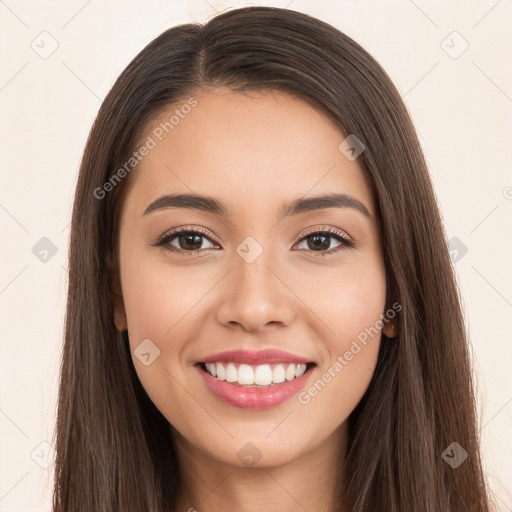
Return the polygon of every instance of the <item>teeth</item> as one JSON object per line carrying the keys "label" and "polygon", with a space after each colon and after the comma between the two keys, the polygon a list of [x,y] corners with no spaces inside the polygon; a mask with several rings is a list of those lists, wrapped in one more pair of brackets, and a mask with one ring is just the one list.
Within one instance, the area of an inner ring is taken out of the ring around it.
{"label": "teeth", "polygon": [[214,363],[206,363],[205,365],[208,372],[213,376],[217,376],[216,368],[216,364]]}
{"label": "teeth", "polygon": [[285,374],[285,376],[286,380],[290,381],[294,379],[296,371],[295,365],[291,364],[287,367]]}
{"label": "teeth", "polygon": [[226,371],[224,366],[220,363],[216,363],[216,374],[217,378],[221,380],[225,380],[226,378]]}
{"label": "teeth", "polygon": [[236,368],[233,363],[229,363],[226,368],[225,376],[226,374],[225,380],[228,382],[234,382],[238,380],[238,373]]}
{"label": "teeth", "polygon": [[244,364],[240,364],[238,371],[238,383],[242,385],[254,385],[254,372],[251,366]]}
{"label": "teeth", "polygon": [[256,367],[254,374],[254,383],[258,385],[268,385],[272,384],[273,380],[273,373],[269,365],[267,364],[265,365],[261,365]]}
{"label": "teeth", "polygon": [[283,366],[284,365],[278,364],[273,370],[272,375],[272,379],[273,383],[281,383],[285,381],[285,370]]}
{"label": "teeth", "polygon": [[209,374],[221,380],[245,386],[255,387],[256,386],[267,386],[284,382],[285,380],[290,381],[301,376],[306,372],[307,364],[285,364],[287,363],[272,365],[266,364],[253,366],[245,364],[239,364],[231,362],[227,363],[215,362],[217,363],[206,363],[205,368]]}
{"label": "teeth", "polygon": [[297,366],[296,375],[294,376],[298,377],[302,376],[305,373],[307,366],[306,364],[300,364]]}

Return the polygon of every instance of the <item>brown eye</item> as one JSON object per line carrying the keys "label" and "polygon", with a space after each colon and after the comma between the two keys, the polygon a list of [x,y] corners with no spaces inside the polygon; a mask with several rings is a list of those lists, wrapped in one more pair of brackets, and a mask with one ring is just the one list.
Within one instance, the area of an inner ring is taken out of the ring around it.
{"label": "brown eye", "polygon": [[195,229],[177,229],[161,237],[153,246],[162,247],[170,251],[174,251],[183,253],[194,254],[203,250],[213,248],[211,247],[202,247],[204,240],[207,240],[214,245],[210,238],[206,234],[199,230]]}
{"label": "brown eye", "polygon": [[[191,233],[186,234],[179,234],[174,237],[171,237],[171,239],[175,238],[177,241],[180,249],[185,249],[198,250],[201,248],[203,236],[197,234]],[[167,242],[170,243],[170,241]]]}
{"label": "brown eye", "polygon": [[[306,247],[309,252],[313,252],[321,256],[334,253],[344,248],[349,248],[354,246],[355,244],[339,231],[333,231],[329,230],[317,231],[308,233],[306,236],[302,237],[299,245],[306,242]],[[332,249],[331,247],[333,238],[339,243]]]}
{"label": "brown eye", "polygon": [[317,234],[315,235],[311,235],[307,237],[308,244],[308,248],[315,250],[322,250],[324,251],[329,249],[331,244],[330,239],[333,238],[329,235],[321,234]]}

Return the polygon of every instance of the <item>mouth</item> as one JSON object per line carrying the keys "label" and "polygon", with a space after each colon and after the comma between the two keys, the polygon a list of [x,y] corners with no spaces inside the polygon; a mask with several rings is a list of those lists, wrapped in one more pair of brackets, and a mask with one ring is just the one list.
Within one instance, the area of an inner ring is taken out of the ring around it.
{"label": "mouth", "polygon": [[273,407],[283,403],[304,388],[314,372],[317,363],[273,363],[254,365],[229,361],[220,361],[216,362],[197,362],[195,366],[207,389],[216,397],[226,404],[243,409],[261,409]]}

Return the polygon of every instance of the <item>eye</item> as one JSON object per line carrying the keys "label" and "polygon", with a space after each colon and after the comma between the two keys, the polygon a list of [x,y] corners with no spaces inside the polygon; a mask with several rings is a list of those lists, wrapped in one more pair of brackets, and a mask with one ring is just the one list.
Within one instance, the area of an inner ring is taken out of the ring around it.
{"label": "eye", "polygon": [[[315,256],[326,256],[337,252],[345,248],[351,248],[355,246],[355,243],[346,236],[343,232],[332,228],[328,227],[324,229],[315,231],[313,229],[300,239],[300,243],[306,243],[307,248],[313,249],[310,252],[316,253]],[[331,245],[330,239],[334,239],[339,243],[334,249],[330,249]]]}
{"label": "eye", "polygon": [[[192,255],[201,252],[202,240],[203,239],[211,240],[202,229],[178,228],[163,236],[156,243],[150,244],[153,246],[162,247],[166,250],[179,252],[185,254]],[[174,246],[172,242],[176,242]],[[205,249],[211,248],[210,246]]]}

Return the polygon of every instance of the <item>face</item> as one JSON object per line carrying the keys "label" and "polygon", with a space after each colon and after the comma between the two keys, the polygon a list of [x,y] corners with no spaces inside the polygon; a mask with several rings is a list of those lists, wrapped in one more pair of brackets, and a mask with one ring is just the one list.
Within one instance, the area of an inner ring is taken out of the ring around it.
{"label": "face", "polygon": [[[197,104],[189,109],[175,104],[152,121],[140,140],[152,146],[130,175],[119,227],[119,281],[122,299],[116,304],[115,317],[118,330],[128,329],[134,367],[146,392],[183,442],[210,459],[236,466],[251,464],[266,467],[290,462],[333,440],[347,426],[345,422],[366,391],[377,363],[386,293],[385,274],[373,198],[357,162],[338,148],[346,136],[324,115],[307,103],[280,92],[240,94],[222,88],[194,94]],[[217,210],[208,200],[173,202],[163,196],[190,194],[216,199]],[[313,197],[340,194],[338,201],[310,202]],[[177,109],[182,113],[171,128],[161,129]]]}

